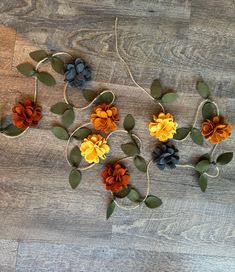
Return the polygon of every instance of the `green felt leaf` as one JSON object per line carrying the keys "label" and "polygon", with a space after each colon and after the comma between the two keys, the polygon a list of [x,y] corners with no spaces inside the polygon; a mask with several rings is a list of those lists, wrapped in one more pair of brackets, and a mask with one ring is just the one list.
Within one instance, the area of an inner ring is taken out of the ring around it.
{"label": "green felt leaf", "polygon": [[127,198],[133,202],[140,202],[141,197],[139,193],[136,189],[132,188],[131,189],[128,195],[127,194]]}
{"label": "green felt leaf", "polygon": [[83,90],[82,93],[85,99],[89,102],[93,101],[97,96],[97,93],[95,91],[91,90]]}
{"label": "green felt leaf", "polygon": [[51,130],[54,135],[59,139],[64,140],[68,140],[69,136],[68,132],[66,131],[67,130],[61,127],[55,126],[56,127],[52,127]]}
{"label": "green felt leaf", "polygon": [[58,57],[55,56],[51,58],[51,65],[55,72],[59,73],[60,74],[64,75],[64,64],[63,60]]}
{"label": "green felt leaf", "polygon": [[79,148],[77,147],[79,146],[76,146],[71,150],[69,158],[71,163],[74,167],[78,167],[81,161],[81,152]]}
{"label": "green felt leaf", "polygon": [[216,161],[217,164],[224,165],[228,164],[232,159],[233,157],[233,152],[227,152],[225,153],[224,153],[218,156],[217,160]]}
{"label": "green felt leaf", "polygon": [[9,136],[16,136],[21,134],[25,129],[26,128],[19,128],[15,126],[12,124],[10,124],[10,125],[5,128],[4,127],[3,133]]}
{"label": "green felt leaf", "polygon": [[209,161],[211,160],[210,155],[209,153],[207,153],[203,154],[200,158],[200,161],[205,159]]}
{"label": "green felt leaf", "polygon": [[210,93],[208,85],[206,83],[202,81],[198,81],[196,87],[197,90],[200,95],[201,96],[206,99],[210,96]]}
{"label": "green felt leaf", "polygon": [[167,93],[163,95],[161,99],[163,103],[171,103],[175,101],[177,99],[178,95],[176,93],[170,92],[171,93]]}
{"label": "green felt leaf", "polygon": [[202,145],[204,141],[204,139],[202,135],[201,134],[200,130],[195,128],[192,128],[190,135],[190,136],[194,143],[199,144],[197,145]]}
{"label": "green felt leaf", "polygon": [[102,94],[101,94],[97,100],[98,103],[103,103],[103,102],[107,103],[111,103],[113,99],[113,94],[110,92],[106,92]]}
{"label": "green felt leaf", "polygon": [[122,144],[121,147],[122,151],[127,155],[130,156],[134,156],[139,154],[140,152],[139,148],[133,143],[128,143],[126,144]]}
{"label": "green felt leaf", "polygon": [[131,187],[130,186],[126,186],[128,187],[124,188],[120,191],[116,193],[114,193],[114,196],[118,198],[122,198],[126,197],[129,193],[131,189]]}
{"label": "green felt leaf", "polygon": [[37,62],[38,62],[48,57],[48,55],[46,51],[42,50],[38,50],[34,51],[29,53],[29,54],[31,58]]}
{"label": "green felt leaf", "polygon": [[81,172],[79,170],[73,169],[72,169],[69,176],[69,182],[71,186],[72,189],[74,189],[80,184],[81,180]]}
{"label": "green felt leaf", "polygon": [[204,119],[210,119],[217,114],[217,110],[215,105],[213,103],[209,102],[208,102],[204,104],[202,110],[202,115]]}
{"label": "green felt leaf", "polygon": [[116,206],[114,200],[112,200],[108,205],[106,215],[106,219],[108,220],[111,216],[113,213]]}
{"label": "green felt leaf", "polygon": [[155,208],[159,207],[162,203],[161,199],[158,198],[158,197],[151,195],[150,195],[146,198],[145,203],[148,208]]}
{"label": "green felt leaf", "polygon": [[143,172],[146,172],[147,170],[147,164],[144,158],[139,155],[138,155],[134,157],[134,163],[137,169]]}
{"label": "green felt leaf", "polygon": [[203,174],[201,174],[199,178],[199,185],[201,189],[202,192],[206,192],[205,191],[207,187],[207,177]]}
{"label": "green felt leaf", "polygon": [[124,120],[123,126],[125,130],[130,131],[134,128],[135,124],[135,121],[132,115],[130,114],[126,115],[126,116]]}
{"label": "green felt leaf", "polygon": [[49,86],[53,86],[57,83],[56,82],[53,76],[51,75],[47,72],[46,72],[42,71],[44,72],[39,72],[37,75],[38,80],[45,84],[45,85]]}
{"label": "green felt leaf", "polygon": [[67,128],[72,124],[75,118],[74,110],[73,109],[70,109],[66,110],[63,114],[61,119],[64,126]]}
{"label": "green felt leaf", "polygon": [[185,139],[190,132],[191,130],[191,128],[182,127],[184,128],[179,128],[176,130],[176,134],[174,134],[173,138],[176,140],[181,140]]}
{"label": "green felt leaf", "polygon": [[89,128],[83,127],[82,127],[73,134],[73,137],[78,140],[83,140],[83,139],[88,137],[91,133],[92,132]]}
{"label": "green felt leaf", "polygon": [[151,90],[151,95],[156,99],[160,98],[161,96],[161,91],[162,89],[160,81],[161,80],[155,79],[152,83],[150,90]]}
{"label": "green felt leaf", "polygon": [[73,108],[68,104],[64,102],[59,102],[55,104],[51,107],[50,111],[53,113],[60,115],[62,115],[66,110],[71,109]]}
{"label": "green felt leaf", "polygon": [[16,67],[19,72],[24,75],[28,77],[34,76],[36,72],[35,69],[35,68],[32,64],[28,63],[24,63],[20,64]]}
{"label": "green felt leaf", "polygon": [[203,173],[208,171],[210,165],[210,161],[206,159],[204,159],[202,160],[196,164],[195,169],[197,171],[201,173]]}

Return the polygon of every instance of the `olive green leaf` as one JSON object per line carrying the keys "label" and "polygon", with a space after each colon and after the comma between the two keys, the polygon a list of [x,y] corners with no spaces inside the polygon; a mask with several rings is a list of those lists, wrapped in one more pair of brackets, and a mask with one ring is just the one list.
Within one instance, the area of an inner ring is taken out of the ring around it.
{"label": "olive green leaf", "polygon": [[128,195],[127,194],[127,198],[133,202],[140,202],[141,197],[139,193],[136,189],[132,188],[131,189]]}
{"label": "olive green leaf", "polygon": [[47,72],[43,71],[44,72],[38,72],[37,75],[38,80],[42,82],[43,83],[48,86],[52,86],[56,84],[56,82],[53,76],[51,75]]}
{"label": "olive green leaf", "polygon": [[98,103],[103,103],[103,102],[107,103],[111,103],[113,99],[113,94],[110,92],[106,92],[100,95],[99,96],[97,100]]}
{"label": "olive green leaf", "polygon": [[67,110],[73,108],[70,105],[64,102],[59,102],[55,104],[51,107],[50,112],[51,110],[51,112],[56,114],[61,115]]}
{"label": "olive green leaf", "polygon": [[128,187],[124,188],[118,192],[113,194],[115,195],[114,196],[118,198],[122,198],[126,197],[129,193],[131,189],[131,187],[130,186],[126,186]]}
{"label": "olive green leaf", "polygon": [[97,96],[97,93],[95,91],[91,90],[83,90],[82,93],[85,99],[89,102],[93,101]]}
{"label": "olive green leaf", "polygon": [[79,171],[80,170],[72,169],[69,176],[69,182],[71,186],[72,189],[74,189],[80,184],[81,178],[81,172]]}
{"label": "olive green leaf", "polygon": [[217,114],[217,110],[215,105],[213,103],[209,102],[208,102],[204,104],[202,110],[202,115],[204,119],[209,119],[213,117],[213,116]]}
{"label": "olive green leaf", "polygon": [[173,138],[176,140],[182,140],[186,138],[190,132],[191,130],[191,128],[181,127],[183,128],[179,128],[176,130],[176,134],[174,134]]}
{"label": "olive green leaf", "polygon": [[199,185],[201,189],[202,192],[206,192],[205,191],[207,187],[207,177],[203,174],[201,174],[199,178]]}
{"label": "olive green leaf", "polygon": [[203,173],[208,171],[210,165],[210,161],[206,159],[204,159],[202,160],[196,164],[195,169],[197,171],[201,173]]}
{"label": "olive green leaf", "polygon": [[156,99],[160,98],[161,96],[161,91],[162,89],[160,81],[161,80],[155,79],[152,83],[150,90],[151,90],[151,95]]}
{"label": "olive green leaf", "polygon": [[209,153],[207,153],[203,154],[202,157],[201,155],[199,161],[200,159],[200,161],[205,159],[209,161],[211,161],[211,158]]}
{"label": "olive green leaf", "polygon": [[46,51],[42,50],[38,50],[34,51],[29,53],[29,54],[31,58],[37,62],[38,62],[48,57],[48,55]]}
{"label": "olive green leaf", "polygon": [[195,128],[192,128],[190,135],[190,136],[194,143],[199,144],[197,145],[202,145],[204,141],[204,139],[202,135],[201,134],[200,130]]}
{"label": "olive green leaf", "polygon": [[32,64],[28,63],[23,63],[21,64],[20,64],[16,67],[19,72],[24,75],[28,77],[34,76],[36,73],[35,68]]}
{"label": "olive green leaf", "polygon": [[74,167],[78,167],[81,161],[81,152],[79,148],[77,147],[79,146],[75,146],[71,151],[70,154],[69,159],[71,163]]}
{"label": "olive green leaf", "polygon": [[148,208],[155,208],[159,207],[162,203],[161,199],[158,198],[158,197],[151,195],[150,195],[146,198],[145,203]]}
{"label": "olive green leaf", "polygon": [[51,58],[51,65],[55,72],[56,72],[63,75],[64,73],[64,64],[63,60],[58,57],[55,56]]}
{"label": "olive green leaf", "polygon": [[64,126],[67,128],[72,124],[75,118],[74,110],[73,109],[70,109],[66,110],[63,114],[61,119]]}
{"label": "olive green leaf", "polygon": [[178,97],[179,96],[175,93],[172,92],[168,93],[167,93],[162,96],[161,101],[164,103],[171,103],[175,101]]}
{"label": "olive green leaf", "polygon": [[216,163],[221,164],[219,165],[223,165],[227,164],[232,160],[233,156],[233,152],[227,152],[225,153],[224,153],[218,156],[217,161],[216,159]]}
{"label": "olive green leaf", "polygon": [[122,151],[127,155],[130,156],[134,156],[140,153],[140,152],[139,148],[135,145],[137,144],[132,143],[128,143],[126,144],[122,144],[121,147]]}
{"label": "olive green leaf", "polygon": [[125,120],[124,118],[123,126],[126,131],[131,131],[133,129],[135,125],[135,121],[132,115],[131,114],[127,114],[129,115],[126,115]]}
{"label": "olive green leaf", "polygon": [[147,170],[147,164],[144,158],[139,155],[138,155],[134,157],[134,163],[137,169],[143,172],[146,172]]}
{"label": "olive green leaf", "polygon": [[106,219],[108,220],[113,213],[116,206],[114,200],[112,200],[108,205],[106,215]]}
{"label": "olive green leaf", "polygon": [[15,126],[12,124],[10,124],[10,125],[5,128],[4,127],[3,133],[9,136],[16,136],[22,133],[25,129],[26,128],[19,128]]}
{"label": "olive green leaf", "polygon": [[83,140],[83,139],[88,137],[91,133],[91,130],[89,128],[83,127],[82,127],[73,134],[73,137],[78,140]]}
{"label": "olive green leaf", "polygon": [[53,127],[50,129],[55,136],[59,139],[64,140],[68,140],[69,136],[68,132],[63,128],[61,127],[56,126],[54,127]]}
{"label": "olive green leaf", "polygon": [[206,100],[209,97],[210,93],[208,85],[204,82],[202,81],[198,81],[196,85],[196,88],[201,97],[205,98]]}

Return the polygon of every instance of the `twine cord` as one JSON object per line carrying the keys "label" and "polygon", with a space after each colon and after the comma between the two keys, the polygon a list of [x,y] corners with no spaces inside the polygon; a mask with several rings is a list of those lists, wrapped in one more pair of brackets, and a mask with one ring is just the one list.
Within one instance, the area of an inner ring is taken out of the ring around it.
{"label": "twine cord", "polygon": [[87,106],[81,107],[82,108],[73,105],[68,99],[67,93],[68,87],[68,82],[66,82],[64,89],[64,99],[66,103],[70,105],[77,110],[80,111],[84,110],[90,107],[98,100],[100,96],[106,93],[111,93],[113,97],[111,102],[109,103],[112,104],[113,104],[116,98],[114,92],[113,92],[110,90],[106,90],[102,92],[90,102]]}
{"label": "twine cord", "polygon": [[[144,203],[148,196],[150,191],[150,180],[149,169],[153,161],[151,160],[150,160],[147,166],[146,175],[147,181],[147,185],[146,192],[145,196],[141,202],[139,202],[136,206],[128,207],[124,206],[120,204],[114,199],[114,201],[117,207],[118,207],[123,210],[132,210],[136,209],[141,206],[140,205]],[[125,158],[118,160],[121,161],[127,159],[131,159],[134,157],[125,157]],[[113,193],[111,193],[112,195],[113,197]]]}
{"label": "twine cord", "polygon": [[127,63],[120,54],[118,46],[118,36],[117,32],[118,18],[116,17],[115,21],[115,25],[114,29],[115,33],[115,44],[116,52],[119,58],[123,63],[125,66],[132,81],[138,88],[149,96],[149,98],[155,102],[159,103],[158,104],[161,108],[164,113],[165,113],[165,110],[163,106],[160,102],[155,100],[148,91],[138,84],[135,80],[130,69],[129,65]]}
{"label": "twine cord", "polygon": [[[213,175],[206,173],[202,173],[205,175],[209,177],[214,178],[218,177],[220,172],[218,167],[216,166],[215,165],[216,173],[217,174]],[[195,170],[195,167],[193,165],[185,164],[180,164],[176,165],[177,169],[178,167],[181,168],[191,168]]]}

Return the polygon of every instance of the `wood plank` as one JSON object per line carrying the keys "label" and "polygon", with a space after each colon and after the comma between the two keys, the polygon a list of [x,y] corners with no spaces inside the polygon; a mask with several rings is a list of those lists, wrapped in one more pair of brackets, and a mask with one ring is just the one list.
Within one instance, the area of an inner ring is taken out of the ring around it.
{"label": "wood plank", "polygon": [[0,26],[0,69],[6,70],[10,70],[12,68],[12,64],[14,51],[16,35],[16,33],[15,29],[1,25]]}
{"label": "wood plank", "polygon": [[9,272],[13,272],[15,271],[16,257],[17,253],[18,243],[17,241],[7,240],[0,240],[0,271]]}
{"label": "wood plank", "polygon": [[62,272],[69,271],[73,272],[78,271],[102,272],[123,271],[130,272],[134,271],[138,272],[157,271],[162,272],[166,271],[177,272],[177,271],[186,272],[192,271],[197,272],[203,271],[212,272],[232,272],[235,268],[234,259],[209,256],[199,256],[191,254],[176,254],[152,252],[137,250],[126,249],[124,250],[111,247],[82,247],[78,245],[63,245],[44,243],[26,242],[22,242],[19,247],[19,251],[17,261],[17,272],[26,272],[34,270],[38,272],[43,271],[51,271]]}

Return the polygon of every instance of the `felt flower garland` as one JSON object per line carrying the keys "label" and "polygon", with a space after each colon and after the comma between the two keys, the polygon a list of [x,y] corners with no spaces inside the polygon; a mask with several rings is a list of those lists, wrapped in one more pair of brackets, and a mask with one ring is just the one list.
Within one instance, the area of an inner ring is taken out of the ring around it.
{"label": "felt flower garland", "polygon": [[[221,154],[215,159],[214,154],[218,144],[230,137],[232,132],[232,125],[226,122],[224,117],[220,115],[218,105],[212,100],[209,88],[202,80],[198,81],[196,87],[198,92],[204,100],[200,103],[191,127],[178,128],[173,116],[170,112],[165,113],[164,103],[173,103],[177,98],[177,94],[171,90],[163,88],[159,79],[154,80],[150,88],[150,93],[136,82],[127,63],[121,56],[118,48],[117,29],[117,18],[115,24],[115,39],[116,51],[119,58],[125,65],[133,83],[161,108],[160,112],[153,115],[153,119],[148,125],[150,135],[156,138],[157,142],[152,154],[152,158],[148,163],[141,154],[142,143],[139,137],[132,132],[135,126],[135,119],[130,113],[124,118],[123,129],[118,129],[119,117],[119,109],[114,105],[115,95],[111,90],[105,90],[99,93],[93,90],[82,89],[86,83],[92,79],[92,70],[82,58],[74,58],[66,52],[48,53],[43,50],[32,51],[29,55],[38,64],[24,63],[17,65],[18,71],[26,76],[35,78],[35,88],[33,101],[29,98],[16,104],[12,109],[11,122],[8,117],[0,119],[0,132],[7,137],[13,138],[22,135],[31,127],[37,126],[42,118],[42,109],[37,103],[38,81],[48,86],[52,86],[56,84],[54,77],[46,71],[41,71],[40,66],[49,62],[54,71],[64,76],[65,83],[64,92],[64,102],[59,102],[51,107],[51,112],[61,117],[62,124],[51,127],[51,132],[59,139],[67,141],[66,150],[66,159],[71,168],[69,179],[70,186],[74,189],[81,183],[82,172],[91,168],[101,161],[106,160],[107,155],[110,151],[109,138],[116,133],[124,133],[130,137],[130,141],[121,145],[121,149],[127,157],[122,158],[112,163],[108,162],[104,167],[101,176],[105,189],[111,193],[111,199],[108,205],[106,216],[107,220],[113,213],[116,207],[126,210],[137,209],[141,204],[145,204],[148,208],[157,208],[163,203],[158,197],[149,194],[150,190],[149,168],[153,162],[159,170],[172,169],[179,167],[189,167],[195,169],[198,174],[198,180],[200,188],[204,192],[207,187],[207,177],[216,178],[219,174],[219,165],[225,165],[233,159],[233,152],[228,152]],[[193,142],[199,145],[203,145],[204,139],[214,145],[211,152],[203,155],[195,165],[180,164],[179,150],[173,145],[172,141],[182,142],[190,136]],[[137,169],[146,174],[147,187],[144,197],[131,184],[131,175],[124,163],[125,159],[132,160]],[[75,111],[80,111],[94,106],[89,117],[90,122],[82,125],[70,133],[69,128],[75,120]],[[89,103],[86,107],[79,107],[70,102],[68,96],[68,87],[77,88]],[[123,198],[127,198],[133,202],[135,206],[122,206],[118,200]],[[200,129],[196,127],[199,112],[202,108],[203,120]],[[71,141],[81,142],[70,149]],[[89,165],[80,166],[83,158]],[[211,168],[217,172],[213,175],[209,173]],[[69,61],[65,62],[63,57],[68,57]]]}

